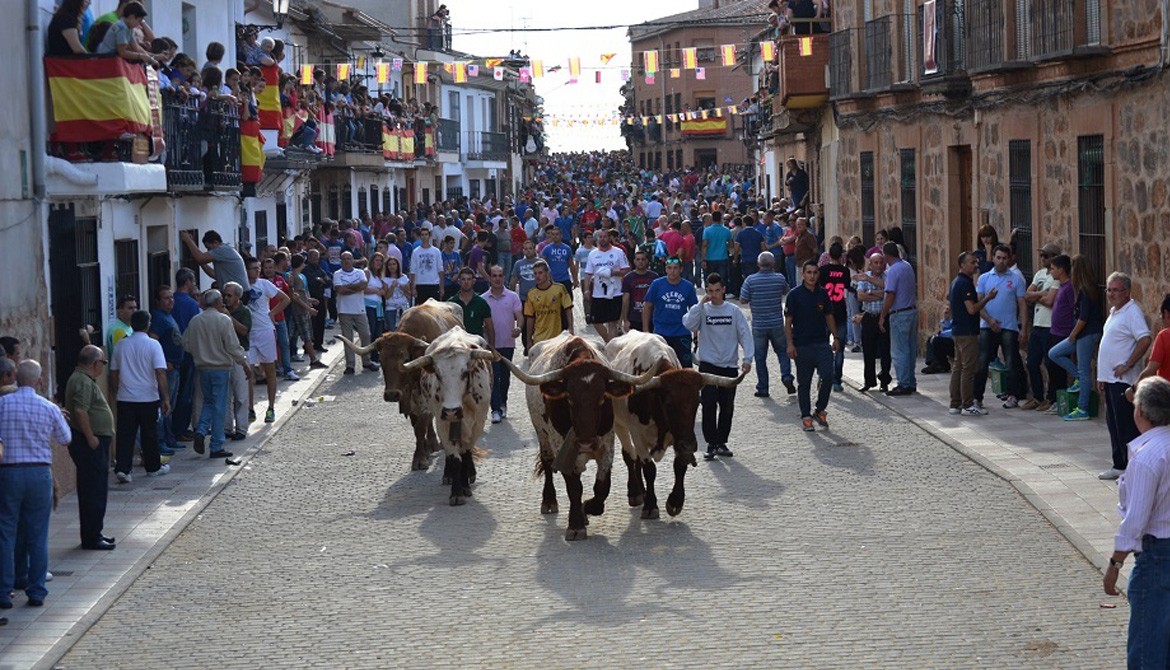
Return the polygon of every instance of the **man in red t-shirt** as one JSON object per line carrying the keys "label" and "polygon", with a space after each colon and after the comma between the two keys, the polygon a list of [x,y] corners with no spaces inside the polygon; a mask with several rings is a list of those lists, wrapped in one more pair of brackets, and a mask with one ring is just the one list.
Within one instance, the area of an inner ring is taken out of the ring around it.
{"label": "man in red t-shirt", "polygon": [[512,216],[510,219],[510,233],[512,240],[512,250],[518,250],[522,249],[525,241],[527,241],[527,234],[518,217]]}
{"label": "man in red t-shirt", "polygon": [[1156,375],[1170,380],[1170,294],[1166,294],[1161,305],[1161,313],[1163,329],[1157,335],[1154,343],[1152,352],[1144,370],[1140,374],[1136,383],[1126,391],[1126,397],[1133,403],[1134,390],[1141,380]]}

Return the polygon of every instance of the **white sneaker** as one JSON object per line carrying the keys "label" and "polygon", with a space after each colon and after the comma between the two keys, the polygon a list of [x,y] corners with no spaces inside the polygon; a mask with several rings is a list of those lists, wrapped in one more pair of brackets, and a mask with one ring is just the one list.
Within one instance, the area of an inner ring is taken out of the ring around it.
{"label": "white sneaker", "polygon": [[493,410],[491,414],[491,420],[492,424],[498,424],[501,422],[502,418],[501,412],[497,410]]}
{"label": "white sneaker", "polygon": [[45,577],[45,581],[50,583],[53,579],[53,575],[52,573],[47,571]]}
{"label": "white sneaker", "polygon": [[162,464],[159,469],[153,472],[148,472],[146,476],[152,477],[156,477],[165,475],[169,473],[170,469],[169,464]]}
{"label": "white sneaker", "polygon": [[114,472],[119,483],[131,483],[132,478],[130,473]]}
{"label": "white sneaker", "polygon": [[970,406],[962,410],[962,414],[968,416],[984,416],[990,413],[977,402],[975,402]]}
{"label": "white sneaker", "polygon": [[1005,400],[1002,406],[1006,409],[1010,409],[1017,408],[1019,405],[1018,399],[1013,395],[1008,395]]}
{"label": "white sneaker", "polygon": [[284,377],[288,381],[299,381],[300,377],[294,371],[290,370]]}
{"label": "white sneaker", "polygon": [[1108,481],[1117,480],[1126,471],[1113,468],[1110,468],[1098,474],[1098,479]]}
{"label": "white sneaker", "polygon": [[508,408],[505,407],[501,408],[500,413],[502,419],[506,419],[507,417],[507,409]]}
{"label": "white sneaker", "polygon": [[958,415],[962,412],[961,408],[956,407],[953,407],[949,408],[949,414],[954,415]]}

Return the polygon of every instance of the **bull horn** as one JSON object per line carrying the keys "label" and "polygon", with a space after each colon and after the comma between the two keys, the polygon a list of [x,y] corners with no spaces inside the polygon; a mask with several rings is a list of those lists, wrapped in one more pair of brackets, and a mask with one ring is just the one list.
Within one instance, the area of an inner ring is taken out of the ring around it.
{"label": "bull horn", "polygon": [[516,364],[505,357],[498,359],[507,366],[515,376],[526,384],[535,386],[554,381],[560,378],[563,373],[563,369],[554,370],[538,375],[530,375],[519,368]]}
{"label": "bull horn", "polygon": [[651,368],[638,376],[633,375],[617,370],[609,369],[609,377],[613,380],[628,383],[636,387],[645,384],[655,377],[655,369]]}
{"label": "bull horn", "polygon": [[470,350],[470,355],[472,360],[489,360],[494,361],[502,357],[497,352],[493,351],[477,349]]}
{"label": "bull horn", "polygon": [[431,355],[427,354],[412,360],[404,364],[400,365],[400,370],[404,372],[413,371],[433,363],[433,358]]}
{"label": "bull horn", "polygon": [[662,380],[660,376],[656,376],[647,383],[636,386],[635,393],[652,390],[661,387],[662,383]]}
{"label": "bull horn", "polygon": [[736,377],[729,377],[707,373],[700,373],[705,385],[728,388],[737,386],[743,380],[747,373],[745,370]]}
{"label": "bull horn", "polygon": [[346,346],[350,350],[358,356],[364,356],[373,351],[376,347],[376,343],[371,343],[363,347],[359,347],[344,336],[340,335],[336,335],[336,338],[342,341]]}

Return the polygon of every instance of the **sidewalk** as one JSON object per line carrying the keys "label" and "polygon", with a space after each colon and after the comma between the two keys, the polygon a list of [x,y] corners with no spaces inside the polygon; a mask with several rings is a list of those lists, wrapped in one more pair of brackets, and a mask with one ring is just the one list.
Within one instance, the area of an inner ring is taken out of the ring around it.
{"label": "sidewalk", "polygon": [[10,622],[0,628],[0,670],[50,668],[153,562],[179,533],[207,506],[268,440],[313,394],[344,354],[344,344],[336,340],[322,359],[330,368],[304,372],[299,382],[280,382],[275,405],[277,420],[273,425],[262,422],[267,394],[258,388],[256,395],[259,418],[250,427],[248,439],[224,444],[242,462],[237,466],[227,466],[224,460],[198,456],[190,446],[172,456],[170,474],[157,478],[147,478],[140,467],[135,470],[132,484],[116,484],[112,470],[104,532],[118,540],[114,551],[89,551],[80,549],[76,494],[63,497],[51,520],[49,543],[49,570],[54,576],[43,608],[26,608],[23,592],[16,592],[13,609],[0,611]]}
{"label": "sidewalk", "polygon": [[[948,414],[950,373],[927,375],[917,372],[918,394],[892,398],[875,391],[868,395],[1009,482],[1052,523],[1090,561],[1103,570],[1112,551],[1114,535],[1119,524],[1117,483],[1098,480],[1097,474],[1111,466],[1110,441],[1104,415],[1085,422],[1064,422],[1057,416],[1016,409],[1003,409],[988,386],[985,404],[990,414],[981,418]],[[846,354],[845,373],[846,392],[858,396],[864,369],[860,353]],[[1127,577],[1133,561],[1129,561],[1122,573]],[[918,371],[925,365],[921,359],[917,360]]]}

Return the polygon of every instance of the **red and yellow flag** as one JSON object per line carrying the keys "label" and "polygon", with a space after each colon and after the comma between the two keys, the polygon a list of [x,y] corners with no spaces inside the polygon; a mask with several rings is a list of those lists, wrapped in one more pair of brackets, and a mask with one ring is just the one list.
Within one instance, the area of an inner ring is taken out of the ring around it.
{"label": "red and yellow flag", "polygon": [[283,125],[283,115],[280,100],[279,84],[281,69],[277,64],[260,67],[266,87],[257,95],[258,109],[258,116],[261,128],[265,130],[280,130]]}
{"label": "red and yellow flag", "polygon": [[766,62],[772,62],[775,55],[774,42],[765,40],[767,41],[760,42],[761,57]]}
{"label": "red and yellow flag", "polygon": [[658,71],[658,57],[659,55],[657,50],[648,50],[643,53],[644,57],[644,64],[646,73],[650,75]]}
{"label": "red and yellow flag", "polygon": [[605,53],[600,56],[601,63],[604,65],[608,64],[610,60],[616,56],[616,53]]}
{"label": "red and yellow flag", "polygon": [[307,86],[313,84],[313,65],[301,65],[301,84]]}
{"label": "red and yellow flag", "polygon": [[378,84],[386,84],[389,80],[389,75],[390,65],[385,63],[379,63],[376,67],[376,80]]}
{"label": "red and yellow flag", "polygon": [[736,48],[734,44],[730,44],[721,46],[722,58],[722,65],[726,67],[730,67],[735,65],[736,55]]}
{"label": "red and yellow flag", "polygon": [[542,60],[532,60],[532,72],[534,78],[540,78],[544,77],[544,69]]}
{"label": "red and yellow flag", "polygon": [[400,142],[400,153],[404,160],[413,160],[415,151],[414,146],[414,133],[413,129],[404,129],[402,132]]}
{"label": "red and yellow flag", "polygon": [[581,72],[581,66],[579,57],[573,57],[569,59],[569,64],[570,76],[574,78],[579,77]]}
{"label": "red and yellow flag", "polygon": [[241,154],[241,178],[244,183],[259,183],[262,179],[265,157],[262,148],[264,141],[261,132],[259,120],[254,119],[240,122]]}
{"label": "red and yellow flag", "polygon": [[339,63],[336,68],[337,74],[337,79],[343,81],[349,79],[350,69],[350,64],[346,63]]}
{"label": "red and yellow flag", "polygon": [[693,69],[697,67],[697,48],[693,47],[682,49],[684,67],[688,69]]}
{"label": "red and yellow flag", "polygon": [[465,83],[467,79],[466,63],[462,62],[456,62],[454,65],[454,79],[455,83]]}
{"label": "red and yellow flag", "polygon": [[485,66],[490,68],[500,66],[503,62],[504,59],[500,58],[489,58],[485,60]]}
{"label": "red and yellow flag", "polygon": [[681,77],[681,70],[678,68],[670,68],[670,76],[673,80]]}
{"label": "red and yellow flag", "polygon": [[702,120],[684,120],[681,125],[682,135],[686,136],[724,135],[727,128],[727,119],[724,118],[710,119]]}
{"label": "red and yellow flag", "polygon": [[414,68],[414,84],[421,84],[425,85],[427,82],[427,62],[416,62]]}
{"label": "red and yellow flag", "polygon": [[147,95],[147,75],[143,66],[131,63],[115,54],[108,57],[88,58],[45,58],[45,67],[52,97],[56,129],[54,139],[65,142],[86,142],[116,139],[124,133],[149,133],[151,126],[150,104]]}

